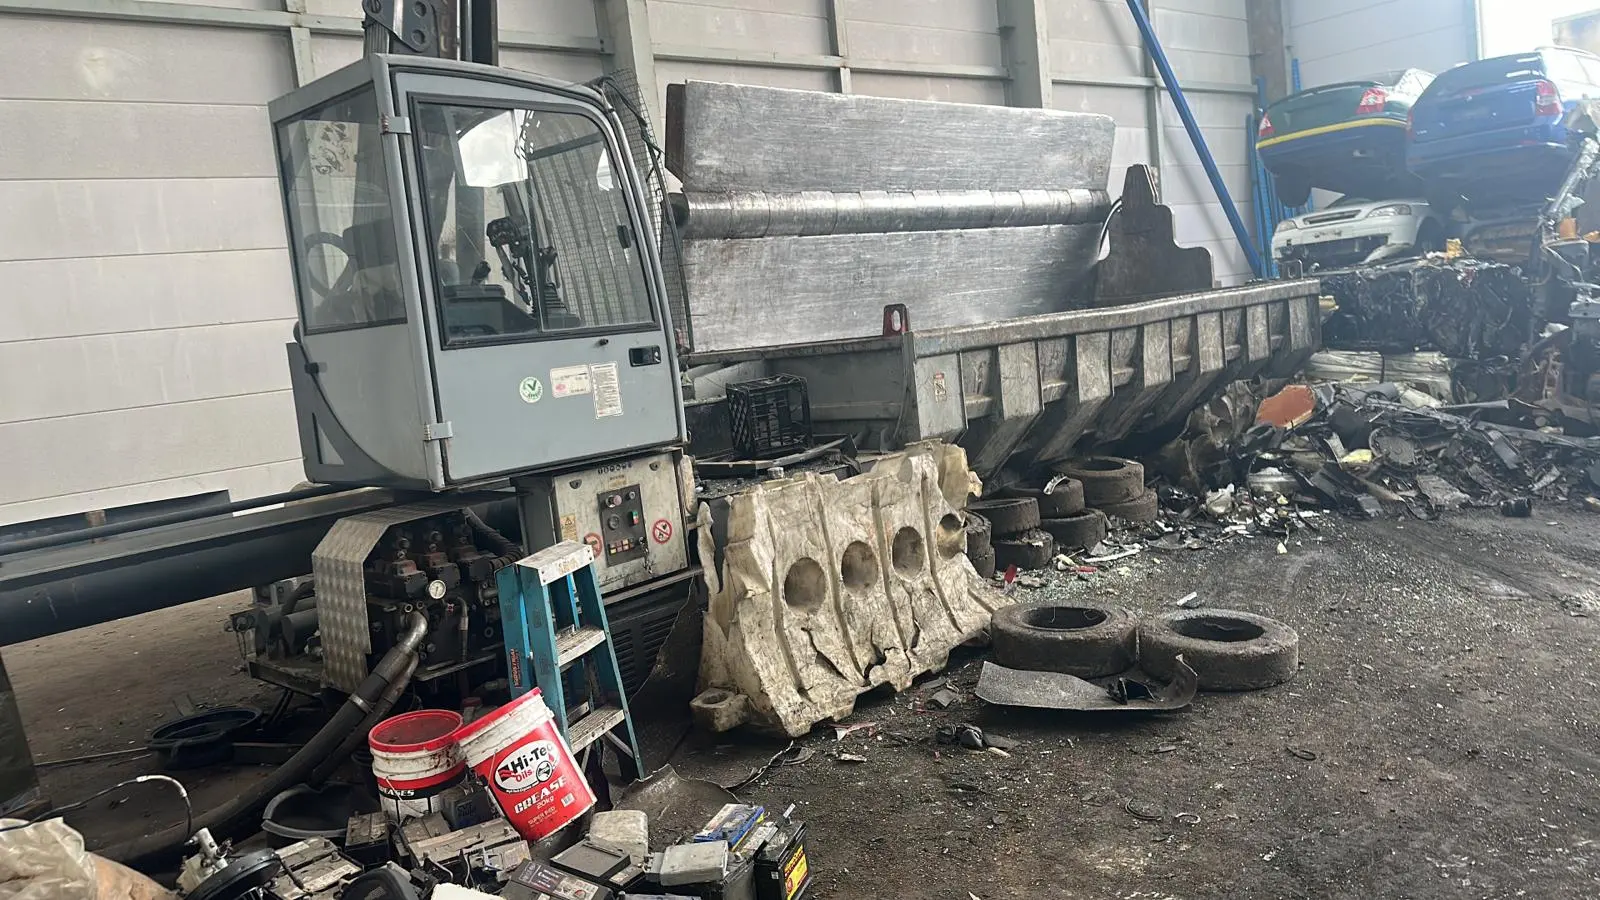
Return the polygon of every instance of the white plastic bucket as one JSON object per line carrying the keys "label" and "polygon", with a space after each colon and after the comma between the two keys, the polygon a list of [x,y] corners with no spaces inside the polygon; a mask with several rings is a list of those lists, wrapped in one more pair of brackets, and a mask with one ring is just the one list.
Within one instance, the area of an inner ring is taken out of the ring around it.
{"label": "white plastic bucket", "polygon": [[454,735],[467,764],[486,783],[512,826],[529,841],[542,840],[576,819],[595,804],[596,797],[586,781],[537,689],[461,727]]}
{"label": "white plastic bucket", "polygon": [[386,719],[370,730],[368,743],[373,757],[372,770],[377,781],[381,807],[396,822],[433,813],[440,796],[463,780],[466,768],[460,749],[453,736],[462,721],[460,714],[449,710],[426,709]]}

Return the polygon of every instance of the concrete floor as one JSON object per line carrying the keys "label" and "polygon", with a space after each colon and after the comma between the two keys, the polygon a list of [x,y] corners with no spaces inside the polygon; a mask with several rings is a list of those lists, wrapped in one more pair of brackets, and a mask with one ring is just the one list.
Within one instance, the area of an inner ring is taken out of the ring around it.
{"label": "concrete floor", "polygon": [[[1600,515],[1543,508],[1526,521],[1471,511],[1435,523],[1323,521],[1322,531],[1300,533],[1279,555],[1275,540],[1242,541],[1207,550],[1140,554],[1118,570],[1086,582],[1059,576],[1021,599],[1091,599],[1153,613],[1192,590],[1210,604],[1276,615],[1301,633],[1303,670],[1291,684],[1252,694],[1204,694],[1185,712],[1124,721],[981,708],[969,695],[946,712],[919,713],[913,703],[923,692],[865,699],[851,720],[879,722],[877,734],[836,740],[826,727],[799,742],[815,755],[757,780],[742,795],[780,809],[793,802],[810,827],[816,897],[1063,898],[1583,898],[1600,896],[1600,693],[1592,664],[1600,634]],[[274,696],[239,673],[237,651],[220,626],[233,601],[200,604],[5,649],[38,758],[126,748],[172,709],[169,698],[180,691],[204,702],[271,702]],[[697,736],[677,756],[679,771],[731,784],[776,748],[763,743]],[[48,768],[45,785],[62,802],[153,764],[136,758],[119,764]],[[944,721],[970,721],[1020,742],[1009,759],[940,747],[930,737]],[[152,802],[94,810],[82,827],[121,832],[138,816],[168,822],[174,810]],[[219,796],[260,771],[200,778],[196,794]],[[977,655],[957,659],[954,682],[969,692],[980,667]],[[866,763],[838,762],[840,751],[866,756]]]}

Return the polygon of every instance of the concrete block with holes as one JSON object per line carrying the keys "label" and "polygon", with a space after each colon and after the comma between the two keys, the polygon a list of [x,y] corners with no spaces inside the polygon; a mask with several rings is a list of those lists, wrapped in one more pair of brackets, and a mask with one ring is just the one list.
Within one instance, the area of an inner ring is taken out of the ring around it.
{"label": "concrete block with holes", "polygon": [[964,553],[965,537],[957,511],[978,488],[959,447],[931,441],[879,459],[869,471],[847,479],[809,474],[759,485],[728,498],[716,511],[726,528],[701,528],[701,559],[721,561],[706,579],[710,593],[698,697],[691,705],[703,726],[721,731],[744,724],[797,737],[821,720],[847,717],[859,695],[883,684],[903,690],[919,675],[943,667],[952,648],[985,628],[994,609],[1010,601],[977,575]]}

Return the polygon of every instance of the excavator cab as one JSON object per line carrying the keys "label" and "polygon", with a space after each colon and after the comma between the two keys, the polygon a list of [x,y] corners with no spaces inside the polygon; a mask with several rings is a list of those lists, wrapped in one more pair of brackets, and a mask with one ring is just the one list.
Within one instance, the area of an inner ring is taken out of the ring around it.
{"label": "excavator cab", "polygon": [[307,476],[319,482],[445,490],[683,443],[684,430],[671,329],[656,238],[619,120],[601,93],[471,61],[371,52],[361,60],[271,103],[299,322],[288,355]]}

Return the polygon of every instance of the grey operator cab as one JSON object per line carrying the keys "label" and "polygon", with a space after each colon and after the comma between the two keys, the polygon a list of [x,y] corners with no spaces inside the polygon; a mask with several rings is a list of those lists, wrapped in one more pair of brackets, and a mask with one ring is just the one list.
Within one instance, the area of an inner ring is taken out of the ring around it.
{"label": "grey operator cab", "polygon": [[596,91],[472,63],[375,54],[271,103],[299,310],[296,339],[287,346],[305,468],[312,481],[443,490],[683,443],[684,433],[676,361],[656,240],[620,124]]}

